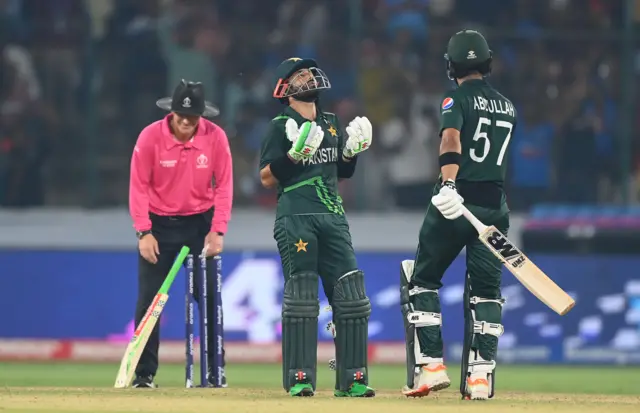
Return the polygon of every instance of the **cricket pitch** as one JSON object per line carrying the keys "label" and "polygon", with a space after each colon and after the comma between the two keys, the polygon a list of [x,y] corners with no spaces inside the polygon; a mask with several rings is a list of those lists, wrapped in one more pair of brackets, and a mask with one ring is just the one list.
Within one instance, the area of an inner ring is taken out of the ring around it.
{"label": "cricket pitch", "polygon": [[452,388],[421,399],[406,399],[400,391],[406,373],[404,366],[374,366],[370,369],[372,384],[377,391],[376,397],[368,399],[335,398],[332,393],[334,374],[327,369],[319,370],[317,394],[313,397],[291,398],[281,387],[282,374],[279,365],[232,365],[227,369],[230,387],[225,389],[202,388],[184,389],[184,366],[163,364],[158,373],[159,389],[113,389],[113,382],[118,366],[111,364],[37,363],[0,363],[0,413],[90,413],[99,412],[122,413],[136,412],[169,413],[207,412],[224,413],[298,413],[302,412],[333,413],[414,413],[424,409],[430,413],[548,413],[599,413],[640,412],[640,393],[637,389],[638,368],[590,367],[580,368],[544,366],[502,366],[497,381],[498,385],[495,398],[488,401],[461,401],[457,381],[458,370],[451,367]]}
{"label": "cricket pitch", "polygon": [[301,411],[330,411],[334,413],[388,413],[392,411],[406,413],[427,409],[431,413],[474,413],[486,411],[493,413],[538,413],[554,411],[559,413],[640,412],[640,397],[630,396],[604,396],[592,395],[505,393],[487,402],[462,401],[456,391],[449,390],[421,399],[406,399],[397,392],[380,391],[374,399],[335,399],[329,391],[320,392],[311,398],[290,398],[284,391],[259,389],[194,389],[118,390],[95,388],[5,388],[0,391],[0,413],[52,413],[129,412],[172,413],[177,412],[264,413],[270,412],[297,413]]}

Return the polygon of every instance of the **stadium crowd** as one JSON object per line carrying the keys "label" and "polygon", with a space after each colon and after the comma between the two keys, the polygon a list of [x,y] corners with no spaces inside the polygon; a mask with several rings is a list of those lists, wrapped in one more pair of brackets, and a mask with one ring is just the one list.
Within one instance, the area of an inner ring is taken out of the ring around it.
{"label": "stadium crowd", "polygon": [[[162,116],[154,101],[168,94],[180,78],[203,81],[209,98],[222,109],[217,121],[227,131],[233,151],[237,206],[271,206],[275,195],[259,186],[257,158],[265,126],[280,110],[280,104],[271,97],[274,67],[290,56],[315,56],[334,87],[322,97],[322,107],[346,120],[363,113],[374,123],[374,142],[354,180],[343,183],[342,194],[347,206],[363,210],[424,209],[430,196],[430,188],[437,177],[438,111],[443,92],[453,84],[446,78],[443,54],[449,37],[455,30],[474,27],[485,33],[494,52],[494,70],[490,81],[517,105],[520,119],[510,147],[511,176],[508,184],[511,207],[520,210],[542,201],[585,203],[619,202],[623,197],[621,184],[627,167],[623,155],[631,152],[632,172],[640,181],[640,158],[637,145],[626,144],[619,127],[622,113],[638,110],[621,104],[624,72],[621,51],[624,0],[361,0],[0,0],[0,206],[9,207],[52,205],[110,206],[126,204],[129,161],[133,144],[142,126]],[[631,198],[638,201],[637,188]]]}

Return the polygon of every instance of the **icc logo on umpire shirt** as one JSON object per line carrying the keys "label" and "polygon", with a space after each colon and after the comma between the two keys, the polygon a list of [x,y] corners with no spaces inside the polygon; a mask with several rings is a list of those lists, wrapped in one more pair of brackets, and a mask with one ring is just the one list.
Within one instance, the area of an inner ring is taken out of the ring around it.
{"label": "icc logo on umpire shirt", "polygon": [[208,159],[206,155],[202,154],[198,156],[196,160],[197,165],[196,166],[197,169],[207,168],[208,166]]}

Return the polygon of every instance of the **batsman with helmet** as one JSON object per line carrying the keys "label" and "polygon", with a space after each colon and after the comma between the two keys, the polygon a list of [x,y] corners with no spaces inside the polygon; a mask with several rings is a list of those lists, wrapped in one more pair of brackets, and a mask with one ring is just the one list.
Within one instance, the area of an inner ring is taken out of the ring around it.
{"label": "batsman with helmet", "polygon": [[465,399],[487,399],[493,397],[498,339],[504,331],[501,321],[503,301],[500,290],[502,263],[478,240],[476,229],[465,219],[461,217],[463,204],[486,225],[493,225],[506,235],[509,227],[509,211],[504,190],[507,162],[508,146],[515,127],[517,114],[511,101],[494,89],[484,78],[491,73],[492,53],[484,37],[476,31],[463,30],[450,37],[445,57],[449,79],[455,80],[456,88],[445,94],[441,104],[440,149],[441,182],[436,185],[421,228],[415,260],[405,260],[401,266],[401,302],[406,334],[407,370],[407,383],[402,390],[406,396],[419,397],[451,386],[444,362],[441,330],[442,320],[438,291],[443,285],[441,281],[445,271],[466,246],[466,268],[464,306],[465,321],[460,390]]}
{"label": "batsman with helmet", "polygon": [[293,396],[313,396],[316,388],[318,324],[319,309],[318,286],[320,279],[332,309],[336,333],[336,382],[334,395],[338,397],[373,397],[376,391],[368,386],[368,362],[367,357],[368,327],[371,305],[365,291],[364,274],[358,267],[343,206],[337,191],[338,180],[351,178],[354,173],[359,154],[370,147],[372,139],[372,127],[367,117],[357,117],[347,125],[345,137],[336,114],[321,111],[318,99],[320,92],[331,87],[329,80],[313,59],[290,58],[281,63],[277,69],[277,82],[273,95],[287,107],[271,121],[262,145],[260,161],[260,176],[263,187],[277,188],[278,198],[274,234],[281,258],[285,282],[282,313],[283,388]]}

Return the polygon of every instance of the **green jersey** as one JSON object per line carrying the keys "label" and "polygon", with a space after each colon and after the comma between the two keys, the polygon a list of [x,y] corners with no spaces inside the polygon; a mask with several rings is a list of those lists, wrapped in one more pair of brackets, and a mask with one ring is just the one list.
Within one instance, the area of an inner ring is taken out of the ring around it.
{"label": "green jersey", "polygon": [[[278,183],[278,204],[276,214],[277,218],[288,215],[311,214],[343,214],[342,200],[338,195],[338,160],[341,155],[344,141],[337,116],[331,113],[323,112],[318,114],[315,121],[324,131],[323,141],[312,159],[302,161],[304,166],[301,172],[287,181]],[[278,158],[285,156],[292,146],[292,142],[288,140],[285,130],[285,125],[288,119],[294,119],[300,127],[306,120],[299,113],[288,106],[282,113],[271,121],[262,145],[260,159],[260,170]]]}
{"label": "green jersey", "polygon": [[509,144],[515,129],[517,115],[513,103],[497,91],[483,79],[466,80],[456,89],[446,93],[441,105],[441,115],[440,134],[444,129],[451,128],[460,131],[462,155],[457,181],[478,182],[494,182],[502,189],[506,175]]}

